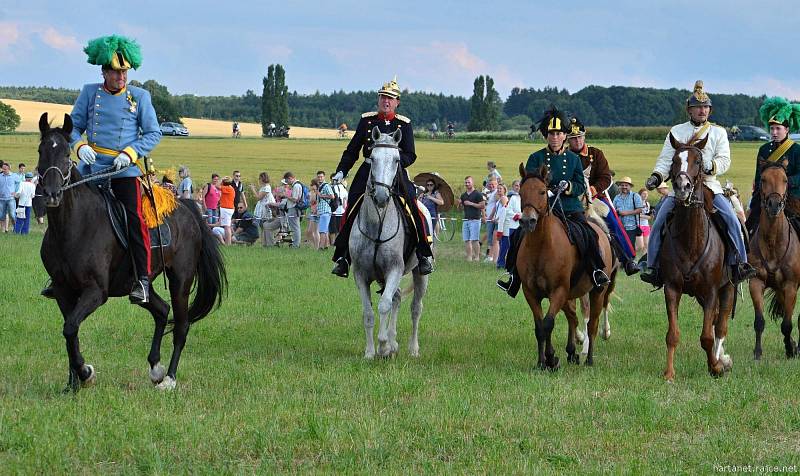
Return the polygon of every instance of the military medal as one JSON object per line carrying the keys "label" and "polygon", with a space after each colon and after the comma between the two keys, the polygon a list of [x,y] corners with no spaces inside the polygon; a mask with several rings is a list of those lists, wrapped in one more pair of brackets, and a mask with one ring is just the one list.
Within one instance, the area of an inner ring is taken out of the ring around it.
{"label": "military medal", "polygon": [[133,98],[130,92],[131,91],[128,91],[127,98],[127,100],[130,106],[129,107],[129,111],[132,113],[136,113],[137,109],[137,104],[135,100]]}

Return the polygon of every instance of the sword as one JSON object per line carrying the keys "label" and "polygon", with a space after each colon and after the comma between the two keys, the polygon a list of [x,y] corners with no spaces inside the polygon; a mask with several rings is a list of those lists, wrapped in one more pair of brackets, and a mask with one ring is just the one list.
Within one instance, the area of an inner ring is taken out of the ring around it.
{"label": "sword", "polygon": [[162,238],[158,222],[158,213],[154,196],[152,189],[152,183],[150,177],[150,172],[152,164],[152,160],[148,155],[143,158],[147,186],[146,189],[146,194],[149,198],[153,207],[154,213],[156,217],[156,228],[158,239],[158,244],[162,267],[162,277],[166,291],[168,288],[166,277],[166,272]]}

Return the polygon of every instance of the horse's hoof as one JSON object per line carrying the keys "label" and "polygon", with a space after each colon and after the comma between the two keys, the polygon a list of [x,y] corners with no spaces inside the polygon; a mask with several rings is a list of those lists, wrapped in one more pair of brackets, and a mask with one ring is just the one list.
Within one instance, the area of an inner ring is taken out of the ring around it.
{"label": "horse's hoof", "polygon": [[611,336],[611,331],[609,330],[605,330],[607,331],[603,331],[602,336],[603,339],[605,340],[609,340]]}
{"label": "horse's hoof", "polygon": [[160,383],[156,385],[156,388],[163,391],[170,391],[175,389],[176,385],[176,380],[169,376],[165,376]]}
{"label": "horse's hoof", "polygon": [[578,354],[577,353],[573,353],[573,354],[568,355],[568,363],[578,365],[580,364],[580,358]]}
{"label": "horse's hoof", "polygon": [[576,342],[577,345],[581,345],[584,343],[585,337],[584,333],[582,331],[576,330],[576,334],[575,338]]}
{"label": "horse's hoof", "polygon": [[588,367],[592,367],[593,365],[593,357],[588,355],[587,356],[584,362],[584,365]]}
{"label": "horse's hoof", "polygon": [[81,375],[81,387],[85,387],[84,388],[93,386],[96,382],[96,373],[92,365],[86,364],[83,367],[81,374],[88,372],[88,377],[87,375],[84,379]]}
{"label": "horse's hoof", "polygon": [[367,360],[373,360],[375,356],[375,352],[365,351],[364,355],[364,359]]}
{"label": "horse's hoof", "polygon": [[152,383],[157,384],[161,383],[166,375],[166,370],[164,366],[158,363],[149,370],[149,377]]}
{"label": "horse's hoof", "polygon": [[419,350],[419,346],[417,345],[410,345],[409,348],[409,355],[414,358],[418,358],[420,355]]}
{"label": "horse's hoof", "polygon": [[755,350],[757,351],[754,351],[754,360],[758,361],[761,360],[762,354],[763,353],[759,350]]}
{"label": "horse's hoof", "polygon": [[728,354],[723,354],[720,359],[723,369],[724,372],[730,372],[732,369],[732,359],[730,355]]}
{"label": "horse's hoof", "polygon": [[554,355],[548,364],[548,369],[553,372],[559,370],[560,368],[560,361],[558,357]]}
{"label": "horse's hoof", "polygon": [[665,370],[663,373],[663,377],[667,383],[674,383],[674,378],[675,376],[674,371],[670,370]]}
{"label": "horse's hoof", "polygon": [[717,378],[721,377],[724,373],[724,369],[722,364],[719,361],[716,365],[709,368],[709,372],[712,377]]}

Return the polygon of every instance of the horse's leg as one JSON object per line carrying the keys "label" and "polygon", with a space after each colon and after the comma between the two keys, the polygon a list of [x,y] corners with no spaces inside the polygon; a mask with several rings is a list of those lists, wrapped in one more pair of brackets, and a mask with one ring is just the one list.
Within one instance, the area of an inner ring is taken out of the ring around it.
{"label": "horse's leg", "polygon": [[167,324],[170,307],[160,296],[156,294],[151,283],[150,294],[150,302],[139,305],[148,310],[154,319],[155,327],[148,359],[150,365],[149,376],[153,384],[158,384],[162,382],[167,372],[163,365],[160,364],[161,356],[160,351],[164,332]]}
{"label": "horse's leg", "polygon": [[610,297],[613,291],[611,288],[607,288],[604,294],[602,302],[602,327],[601,325],[602,333],[602,338],[605,340],[609,340],[611,336],[611,332],[609,316],[609,305]]}
{"label": "horse's leg", "polygon": [[762,336],[765,326],[765,321],[763,313],[764,305],[764,297],[765,283],[756,277],[750,280],[749,284],[750,294],[754,310],[754,326],[755,336],[754,359],[760,361],[762,354]]}
{"label": "horse's leg", "polygon": [[715,330],[714,353],[717,360],[722,366],[724,372],[729,372],[732,368],[732,359],[730,355],[725,353],[723,344],[727,335],[729,318],[733,308],[733,304],[735,297],[736,287],[731,284],[728,284],[720,290],[719,299],[719,313],[715,325]]}
{"label": "horse's leg", "polygon": [[783,297],[784,314],[781,326],[781,330],[784,336],[785,349],[787,358],[794,358],[797,354],[797,346],[792,337],[793,324],[792,323],[792,316],[795,304],[795,300],[797,295],[797,288],[796,283],[790,282],[785,282],[782,289]]}
{"label": "horse's leg", "polygon": [[576,351],[576,347],[575,343],[578,320],[575,301],[574,299],[568,299],[562,310],[564,311],[568,322],[568,328],[566,350],[568,359],[568,363],[579,364],[580,359]]}
{"label": "horse's leg", "polygon": [[589,319],[587,329],[588,351],[584,363],[587,366],[593,366],[593,353],[598,331],[599,315],[603,305],[604,296],[607,291],[605,288],[600,290],[591,292],[589,295],[590,302],[589,313]]}
{"label": "horse's leg", "polygon": [[375,355],[374,336],[375,316],[373,311],[370,293],[370,284],[367,279],[360,276],[359,273],[355,273],[355,280],[362,303],[363,320],[366,340],[364,358],[367,359],[373,359]]}
{"label": "horse's leg", "polygon": [[92,365],[86,364],[80,350],[79,339],[78,335],[80,326],[83,320],[101,305],[105,300],[103,294],[98,287],[85,288],[77,299],[70,296],[64,296],[70,291],[55,289],[56,298],[60,309],[64,317],[63,334],[66,341],[66,348],[69,360],[69,373],[68,384],[64,391],[77,391],[80,386],[91,386],[96,381],[96,373]]}
{"label": "horse's leg", "polygon": [[537,347],[538,353],[537,366],[542,370],[546,368],[545,351],[545,333],[543,319],[543,310],[541,304],[541,299],[536,296],[534,292],[523,286],[522,290],[534,317],[534,328],[537,341]]}
{"label": "horse's leg", "polygon": [[588,342],[586,339],[588,322],[589,310],[589,304],[588,295],[585,295],[579,298],[581,308],[581,315],[583,319],[583,328],[577,330],[576,337],[576,343],[583,345],[582,354],[586,354],[588,351]]}
{"label": "horse's leg", "polygon": [[415,270],[413,273],[414,295],[411,306],[412,331],[409,340],[409,352],[412,357],[419,357],[418,329],[419,321],[423,308],[422,301],[427,289],[428,280],[428,276],[421,276]]}
{"label": "horse's leg", "polygon": [[664,286],[664,292],[667,311],[668,323],[668,330],[666,335],[667,357],[666,367],[663,375],[668,382],[672,382],[675,376],[674,363],[674,357],[675,351],[680,339],[680,332],[678,324],[678,312],[680,301],[682,294],[671,285]]}
{"label": "horse's leg", "polygon": [[555,317],[564,306],[568,298],[568,289],[565,287],[555,289],[549,298],[550,304],[547,313],[542,322],[542,328],[546,343],[545,355],[547,368],[550,370],[556,370],[560,367],[559,360],[555,353],[552,343],[552,332],[554,328]]}
{"label": "horse's leg", "polygon": [[712,290],[702,299],[703,305],[703,325],[700,340],[701,346],[706,352],[708,369],[711,375],[715,377],[722,375],[723,369],[715,354],[716,344],[713,328],[718,319],[719,313],[720,297],[716,291]]}
{"label": "horse's leg", "polygon": [[399,288],[393,293],[392,300],[392,307],[390,315],[390,321],[388,335],[388,339],[391,355],[397,355],[399,347],[397,341],[397,331],[396,329],[398,316],[402,297],[401,291]]}
{"label": "horse's leg", "polygon": [[[378,307],[379,322],[378,341],[378,354],[382,357],[390,357],[393,353],[391,340],[395,338],[396,330],[392,330],[392,319],[391,314],[394,308],[394,303],[395,295],[399,288],[399,283],[402,276],[402,272],[387,273],[384,291],[379,300]],[[396,352],[396,342],[394,351]]]}

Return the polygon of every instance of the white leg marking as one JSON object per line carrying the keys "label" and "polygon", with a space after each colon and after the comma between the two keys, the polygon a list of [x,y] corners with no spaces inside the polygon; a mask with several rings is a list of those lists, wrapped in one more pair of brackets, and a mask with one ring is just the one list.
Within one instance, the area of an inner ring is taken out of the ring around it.
{"label": "white leg marking", "polygon": [[155,384],[162,382],[166,374],[166,370],[160,362],[154,366],[150,369],[149,374],[152,383]]}
{"label": "white leg marking", "polygon": [[176,380],[169,376],[165,376],[162,382],[156,385],[156,388],[160,390],[165,390],[169,391],[173,390],[176,386]]}

